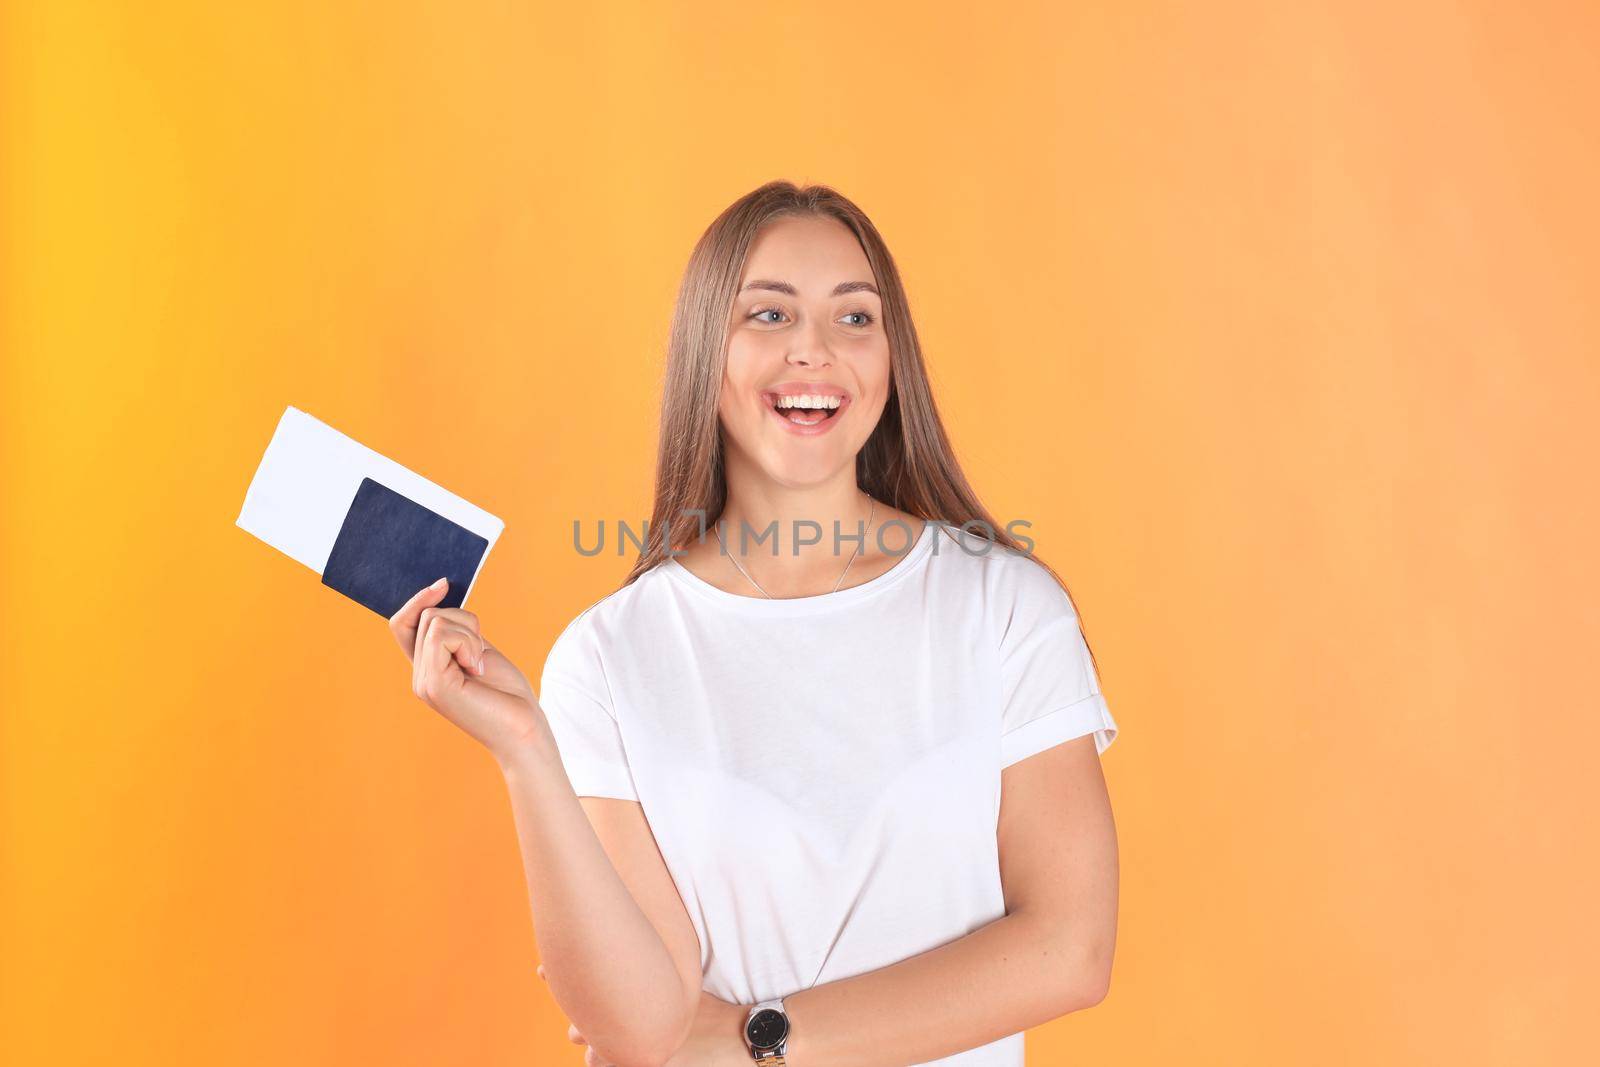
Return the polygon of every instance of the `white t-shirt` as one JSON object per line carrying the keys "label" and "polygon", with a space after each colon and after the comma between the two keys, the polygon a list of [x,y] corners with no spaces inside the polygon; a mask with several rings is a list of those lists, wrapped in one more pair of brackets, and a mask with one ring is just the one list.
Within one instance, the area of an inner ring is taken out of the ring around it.
{"label": "white t-shirt", "polygon": [[[880,968],[961,937],[1005,915],[996,843],[1002,768],[1063,741],[1092,732],[1102,753],[1117,735],[1068,596],[1038,562],[967,536],[964,548],[953,527],[927,523],[912,548],[887,571],[861,584],[818,596],[772,600],[720,591],[671,558],[584,610],[556,639],[545,664],[539,696],[576,794],[638,800],[699,937],[704,990],[746,1006]],[[934,1062],[963,1067],[1022,1067],[1024,1046],[1021,1032]],[[892,550],[904,533],[890,531],[883,543]]]}

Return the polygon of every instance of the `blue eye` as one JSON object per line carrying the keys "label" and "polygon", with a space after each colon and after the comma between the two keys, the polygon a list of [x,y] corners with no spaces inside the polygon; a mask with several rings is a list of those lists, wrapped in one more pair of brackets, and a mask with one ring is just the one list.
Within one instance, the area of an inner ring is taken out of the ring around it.
{"label": "blue eye", "polygon": [[[853,324],[864,328],[876,320],[873,315],[866,311],[848,312],[846,317],[853,316],[858,316],[865,321]],[[764,315],[776,313],[782,315],[782,309],[771,307],[754,309],[748,317],[754,319]],[[769,319],[764,321],[771,323],[774,321]]]}

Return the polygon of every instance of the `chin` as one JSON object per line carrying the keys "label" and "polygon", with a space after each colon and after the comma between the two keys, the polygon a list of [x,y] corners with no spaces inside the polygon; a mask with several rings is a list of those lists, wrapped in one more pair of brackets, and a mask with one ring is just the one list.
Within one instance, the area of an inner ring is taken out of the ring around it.
{"label": "chin", "polygon": [[831,449],[825,455],[815,450],[809,451],[789,448],[767,453],[761,466],[764,474],[775,482],[790,488],[805,488],[826,483],[837,475],[841,468],[854,468],[854,452],[847,455]]}

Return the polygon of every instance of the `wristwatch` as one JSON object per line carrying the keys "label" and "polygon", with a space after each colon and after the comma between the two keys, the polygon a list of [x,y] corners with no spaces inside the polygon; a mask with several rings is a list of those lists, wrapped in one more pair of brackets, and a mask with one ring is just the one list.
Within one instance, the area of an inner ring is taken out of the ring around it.
{"label": "wristwatch", "polygon": [[786,1045],[790,1030],[789,1022],[780,997],[758,1003],[751,1008],[743,1031],[746,1044],[755,1062],[766,1067],[785,1067]]}

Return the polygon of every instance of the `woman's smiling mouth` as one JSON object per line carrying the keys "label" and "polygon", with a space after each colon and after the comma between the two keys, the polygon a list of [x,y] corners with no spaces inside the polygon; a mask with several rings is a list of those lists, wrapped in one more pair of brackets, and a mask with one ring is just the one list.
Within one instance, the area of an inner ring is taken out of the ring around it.
{"label": "woman's smiling mouth", "polygon": [[850,397],[837,387],[822,383],[790,382],[762,391],[762,398],[770,413],[790,432],[809,436],[824,433],[834,425],[850,404]]}

